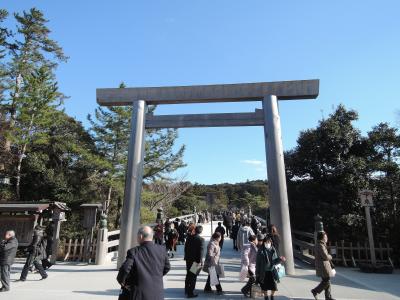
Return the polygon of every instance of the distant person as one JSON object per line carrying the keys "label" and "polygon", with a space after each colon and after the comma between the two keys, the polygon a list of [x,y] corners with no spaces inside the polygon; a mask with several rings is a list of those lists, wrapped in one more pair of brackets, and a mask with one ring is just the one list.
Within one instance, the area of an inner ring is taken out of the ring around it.
{"label": "distant person", "polygon": [[174,228],[174,224],[170,224],[170,226],[166,232],[166,246],[167,250],[170,255],[171,258],[175,257],[174,256],[174,252],[178,251],[176,247],[179,237],[178,231]]}
{"label": "distant person", "polygon": [[221,236],[221,239],[220,240],[219,245],[221,249],[222,250],[224,242],[225,230],[221,223],[222,222],[218,222],[218,226],[216,227],[215,232],[219,232]]}
{"label": "distant person", "polygon": [[154,228],[154,242],[157,244],[162,245],[163,243],[164,230],[162,220],[158,220],[157,224]]}
{"label": "distant person", "polygon": [[240,225],[240,221],[235,221],[235,223],[232,228],[231,237],[233,241],[233,249],[237,251],[238,250],[237,243],[237,236],[239,231]]}
{"label": "distant person", "polygon": [[6,232],[4,240],[0,243],[0,277],[2,286],[0,292],[6,292],[10,290],[10,275],[11,267],[14,263],[15,258],[17,251],[18,245],[18,241],[15,236],[15,232],[11,230]]}
{"label": "distant person", "polygon": [[318,232],[317,237],[317,243],[315,247],[315,259],[316,275],[322,279],[319,285],[315,288],[311,290],[314,298],[318,300],[317,295],[324,291],[325,291],[325,300],[333,300],[331,293],[331,288],[330,279],[332,272],[332,256],[328,254],[327,246],[328,238],[327,234],[324,232]]}
{"label": "distant person", "polygon": [[227,213],[225,222],[226,222],[225,228],[226,226],[226,235],[229,237],[231,237],[231,233],[233,224],[233,220],[232,213],[228,212],[230,213]]}
{"label": "distant person", "polygon": [[46,228],[44,232],[44,235],[43,246],[45,246],[45,252],[42,256],[42,265],[45,270],[50,268],[53,264],[50,262],[49,258],[51,257],[52,253],[53,242],[54,222],[50,222],[50,223]]}
{"label": "distant person", "polygon": [[258,233],[257,236],[257,242],[258,240],[257,247],[258,249],[262,247],[260,246],[262,246],[264,242],[264,237],[265,239],[266,235],[261,233]]}
{"label": "distant person", "polygon": [[203,224],[204,222],[204,217],[202,213],[201,212],[198,216],[198,222],[199,224]]}
{"label": "distant person", "polygon": [[271,292],[270,300],[274,300],[274,296],[277,290],[277,282],[273,274],[274,266],[280,263],[285,261],[285,257],[279,257],[273,245],[271,236],[264,237],[264,243],[259,249],[257,254],[256,267],[256,276],[258,283],[259,283],[264,294],[265,299],[268,300],[268,291],[272,291]]}
{"label": "distant person", "polygon": [[258,233],[258,228],[259,224],[255,216],[252,216],[251,221],[251,226],[250,226],[252,229],[255,235],[256,234]]}
{"label": "distant person", "polygon": [[255,276],[256,274],[255,269],[256,271],[256,262],[258,249],[257,247],[258,243],[257,236],[253,235],[252,234],[249,238],[249,244],[245,245],[241,254],[241,267],[247,269],[249,279],[245,286],[241,289],[241,291],[246,297],[250,297],[251,295],[251,289],[256,280]]}
{"label": "distant person", "polygon": [[32,243],[30,245],[27,250],[28,254],[27,258],[20,277],[20,281],[26,281],[30,266],[33,264],[38,271],[42,278],[42,280],[46,279],[48,276],[42,264],[42,259],[46,258],[46,251],[44,235],[43,229],[39,225],[36,226],[34,231]]}
{"label": "distant person", "polygon": [[249,238],[250,236],[255,234],[251,228],[250,227],[250,222],[247,220],[245,220],[243,224],[244,225],[240,227],[237,236],[237,247],[239,251],[242,251],[244,245],[249,243]]}
{"label": "distant person", "polygon": [[169,272],[170,268],[170,263],[164,246],[153,243],[153,230],[148,226],[144,226],[139,229],[137,239],[139,246],[128,250],[126,260],[120,268],[118,273],[117,280],[121,286],[123,292],[127,295],[126,299],[137,300],[160,300],[164,299],[164,295],[163,276]]}
{"label": "distant person", "polygon": [[[205,293],[213,293],[210,282],[210,275],[209,273],[210,267],[215,267],[216,269],[219,265],[220,257],[220,249],[219,244],[221,237],[220,233],[216,232],[212,235],[212,236],[210,241],[207,247],[206,257],[204,263],[203,269],[208,275],[207,281],[204,290]],[[219,282],[216,286],[217,292],[218,295],[222,295],[223,291],[220,283]],[[219,279],[219,275],[217,274],[218,279]]]}
{"label": "distant person", "polygon": [[179,244],[185,244],[185,239],[187,234],[188,226],[187,226],[185,221],[182,220],[177,229],[178,230],[179,238],[178,240]]}
{"label": "distant person", "polygon": [[176,218],[174,222],[173,221],[174,227],[177,231],[180,223],[180,219],[178,218]]}
{"label": "distant person", "polygon": [[270,228],[270,232],[274,248],[277,250],[279,256],[280,242],[280,236],[277,227],[275,225],[271,224]]}
{"label": "distant person", "polygon": [[195,288],[198,274],[196,274],[190,271],[190,270],[195,262],[201,268],[203,264],[204,240],[200,235],[203,229],[201,225],[196,227],[194,224],[191,224],[188,229],[186,242],[184,249],[184,259],[186,262],[186,268],[185,289],[185,293],[187,296],[187,298],[194,298],[198,296],[198,295],[194,293]]}

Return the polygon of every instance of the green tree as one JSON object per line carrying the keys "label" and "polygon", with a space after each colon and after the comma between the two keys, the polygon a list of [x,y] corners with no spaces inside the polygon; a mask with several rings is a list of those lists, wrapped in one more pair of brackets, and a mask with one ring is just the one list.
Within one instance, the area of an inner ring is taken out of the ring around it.
{"label": "green tree", "polygon": [[[398,198],[400,195],[400,188],[399,184],[400,180],[400,168],[399,164],[400,154],[400,136],[398,133],[398,129],[391,127],[386,123],[380,123],[371,130],[368,134],[368,142],[371,147],[371,151],[369,156],[371,176],[371,180],[377,191],[376,200],[378,207],[382,206],[380,210],[380,220],[384,220],[392,226],[396,226],[398,222]],[[387,216],[390,216],[390,222],[387,217]]]}
{"label": "green tree", "polygon": [[1,76],[1,85],[3,89],[3,96],[0,100],[3,111],[3,121],[5,130],[4,137],[4,151],[8,152],[14,157],[7,174],[12,174],[15,179],[14,185],[17,199],[21,198],[20,192],[22,164],[31,141],[40,132],[39,128],[48,120],[47,112],[49,108],[59,106],[65,97],[58,90],[54,72],[58,63],[67,59],[58,43],[50,38],[50,30],[42,12],[32,7],[31,11],[14,14],[17,29],[15,33],[11,34],[11,30],[6,31],[2,28],[5,49],[3,49],[3,63],[5,76]]}
{"label": "green tree", "polygon": [[67,216],[68,220],[63,226],[63,236],[74,237],[81,232],[80,223],[82,217],[80,204],[99,200],[104,193],[101,189],[107,164],[99,154],[94,141],[91,136],[80,123],[63,112],[54,109],[51,117],[52,123],[48,127],[45,135],[31,143],[26,153],[26,158],[23,162],[24,179],[21,183],[21,201],[35,201],[42,200],[66,202],[71,209]]}
{"label": "green tree", "polygon": [[[125,107],[109,107],[105,108],[99,107],[96,109],[94,119],[91,115],[87,116],[91,124],[91,131],[101,154],[106,160],[108,164],[106,180],[107,190],[105,200],[112,213],[115,225],[119,224],[122,206],[124,181],[130,132],[130,126],[132,111],[131,107],[127,106]],[[146,134],[145,148],[144,171],[143,177],[145,184],[149,185],[157,181],[170,182],[169,174],[186,165],[183,162],[184,144],[175,151],[175,143],[178,136],[177,130],[173,129],[147,129]],[[148,112],[153,113],[157,107],[149,106]],[[154,211],[154,206],[152,205],[147,208]],[[121,83],[120,88],[125,88],[125,84]],[[164,197],[156,196],[155,200],[159,199]]]}
{"label": "green tree", "polygon": [[295,149],[286,153],[286,166],[287,170],[289,199],[293,224],[296,228],[313,229],[313,216],[318,213],[322,215],[326,223],[330,227],[332,234],[342,236],[351,233],[352,229],[363,226],[360,219],[361,209],[358,200],[358,189],[368,187],[368,171],[366,157],[366,143],[359,131],[352,124],[358,117],[357,113],[341,105],[325,120],[321,120],[316,128],[307,130],[301,133],[297,141],[298,145]]}

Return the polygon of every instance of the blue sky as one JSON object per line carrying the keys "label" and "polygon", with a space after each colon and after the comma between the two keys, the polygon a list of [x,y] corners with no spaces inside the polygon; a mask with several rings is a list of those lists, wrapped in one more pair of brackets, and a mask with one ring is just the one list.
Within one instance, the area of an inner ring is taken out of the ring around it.
{"label": "blue sky", "polygon": [[[309,79],[320,78],[320,96],[315,100],[280,102],[284,149],[295,147],[299,131],[316,126],[320,118],[327,115],[340,103],[359,112],[360,119],[356,124],[364,133],[382,120],[396,125],[400,103],[398,93],[400,85],[400,1],[337,0],[333,1],[266,1],[227,1],[223,0],[183,1],[106,1],[94,0],[88,1],[14,0],[1,3],[11,12],[27,9],[33,6],[43,10],[49,20],[53,38],[57,40],[70,58],[69,62],[60,66],[58,72],[59,88],[70,97],[66,104],[67,112],[86,124],[86,115],[96,109],[95,89],[102,87],[116,87],[122,80],[129,86],[152,86],[206,84]],[[185,174],[187,180],[204,183],[235,182],[266,178],[263,129],[252,127],[233,128],[181,129],[178,144],[186,144],[185,161],[189,166],[179,174]],[[214,112],[236,112],[253,111],[260,103],[161,106],[157,111],[161,114]]]}

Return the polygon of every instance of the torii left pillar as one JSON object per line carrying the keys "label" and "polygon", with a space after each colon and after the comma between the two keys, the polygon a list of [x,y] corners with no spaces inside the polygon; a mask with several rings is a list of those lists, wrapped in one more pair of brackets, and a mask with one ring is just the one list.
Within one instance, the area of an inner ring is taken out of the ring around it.
{"label": "torii left pillar", "polygon": [[141,196],[143,172],[143,167],[145,148],[145,119],[147,108],[146,102],[143,100],[133,101],[131,127],[131,133],[128,151],[128,159],[124,197],[120,228],[120,235],[118,253],[118,260],[117,267],[119,268],[125,260],[127,251],[131,248],[137,246],[137,233],[140,226],[140,218]]}

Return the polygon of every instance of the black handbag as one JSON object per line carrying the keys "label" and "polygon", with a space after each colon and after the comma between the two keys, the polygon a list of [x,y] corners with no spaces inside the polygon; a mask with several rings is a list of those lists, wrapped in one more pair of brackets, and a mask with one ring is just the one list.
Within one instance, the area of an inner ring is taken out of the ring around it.
{"label": "black handbag", "polygon": [[123,287],[122,287],[120,291],[120,293],[118,299],[119,300],[130,300],[130,290]]}

